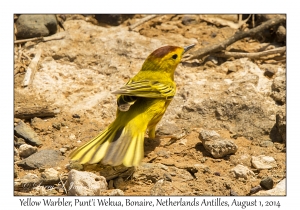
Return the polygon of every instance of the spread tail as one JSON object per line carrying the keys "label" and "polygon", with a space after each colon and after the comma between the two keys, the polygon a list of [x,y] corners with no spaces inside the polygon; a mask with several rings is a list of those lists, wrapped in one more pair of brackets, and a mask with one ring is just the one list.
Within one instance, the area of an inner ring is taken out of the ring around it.
{"label": "spread tail", "polygon": [[93,139],[75,150],[70,154],[71,160],[78,160],[82,164],[88,163],[91,164],[100,162],[105,165],[109,165],[116,166],[122,164],[127,167],[135,166],[139,165],[141,161],[144,156],[144,131],[137,130],[137,128],[128,124],[126,126],[122,126],[116,125],[113,123],[109,126],[101,133]]}

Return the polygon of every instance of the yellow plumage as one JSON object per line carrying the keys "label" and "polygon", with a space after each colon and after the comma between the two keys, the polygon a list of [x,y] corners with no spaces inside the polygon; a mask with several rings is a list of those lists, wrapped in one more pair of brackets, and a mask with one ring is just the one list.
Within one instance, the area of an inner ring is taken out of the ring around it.
{"label": "yellow plumage", "polygon": [[126,85],[112,93],[119,95],[117,100],[118,104],[118,108],[115,120],[103,131],[93,139],[75,150],[70,155],[71,159],[76,160],[83,164],[88,163],[92,164],[100,162],[106,164],[114,166],[123,164],[128,167],[139,165],[144,155],[144,134],[148,128],[148,134],[151,139],[155,138],[155,130],[156,126],[161,119],[171,101],[175,94],[176,89],[176,85],[174,81],[174,73],[177,66],[180,62],[183,54],[195,45],[192,45],[185,48],[172,46],[167,46],[159,48],[149,55],[138,74],[128,81]]}

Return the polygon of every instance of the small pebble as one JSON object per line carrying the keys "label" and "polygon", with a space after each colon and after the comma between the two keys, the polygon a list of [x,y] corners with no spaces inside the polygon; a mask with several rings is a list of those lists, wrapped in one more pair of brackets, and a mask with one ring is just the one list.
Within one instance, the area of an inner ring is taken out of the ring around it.
{"label": "small pebble", "polygon": [[156,153],[159,157],[163,157],[166,158],[170,157],[169,152],[164,150],[161,150]]}
{"label": "small pebble", "polygon": [[77,137],[73,134],[70,134],[69,139],[71,140],[75,140],[76,138]]}
{"label": "small pebble", "polygon": [[259,169],[270,169],[277,166],[277,164],[274,158],[269,156],[261,155],[257,156],[252,156],[251,162],[254,168]]}
{"label": "small pebble", "polygon": [[230,189],[230,196],[238,196],[238,195],[234,190]]}
{"label": "small pebble", "polygon": [[65,144],[63,148],[67,148],[65,149],[69,150],[71,149],[71,147],[68,143],[66,146]]}
{"label": "small pebble", "polygon": [[186,146],[187,140],[188,139],[182,139],[179,141],[179,145],[183,145]]}
{"label": "small pebble", "polygon": [[207,60],[211,61],[215,64],[218,64],[218,58],[214,56],[208,56]]}
{"label": "small pebble", "polygon": [[268,177],[266,177],[262,179],[260,183],[260,187],[261,186],[266,189],[268,190],[273,188],[274,183],[272,178]]}
{"label": "small pebble", "polygon": [[211,35],[212,38],[214,38],[218,35],[217,34],[216,32],[212,32]]}
{"label": "small pebble", "polygon": [[75,118],[79,118],[81,117],[77,114],[73,114],[72,117]]}
{"label": "small pebble", "polygon": [[209,167],[205,167],[203,170],[203,173],[209,173],[210,175],[211,172]]}
{"label": "small pebble", "polygon": [[206,66],[206,69],[215,67],[216,66],[213,61],[207,61],[204,65],[205,68]]}
{"label": "small pebble", "polygon": [[58,192],[60,193],[64,193],[64,189],[62,188],[58,188]]}
{"label": "small pebble", "polygon": [[234,134],[229,137],[236,139],[238,139],[236,138],[243,136],[240,134]]}
{"label": "small pebble", "polygon": [[47,185],[51,185],[58,184],[60,180],[59,176],[59,172],[53,168],[47,168],[42,174],[41,172],[41,176],[43,183],[43,184]]}
{"label": "small pebble", "polygon": [[274,145],[272,141],[267,141],[269,140],[260,142],[260,146],[263,147],[272,147]]}
{"label": "small pebble", "polygon": [[65,153],[67,150],[67,148],[60,148],[59,150],[62,154],[66,154]]}
{"label": "small pebble", "polygon": [[14,127],[15,136],[23,138],[28,144],[35,146],[41,146],[42,144],[42,143],[39,138],[35,131],[28,125],[21,120],[21,121],[17,122],[19,123]]}
{"label": "small pebble", "polygon": [[38,170],[39,172],[43,172],[47,169],[45,168],[41,167],[43,168],[39,168]]}
{"label": "small pebble", "polygon": [[59,123],[54,123],[53,122],[52,127],[58,130],[60,130],[61,126],[61,124]]}
{"label": "small pebble", "polygon": [[122,190],[118,189],[115,189],[111,191],[109,195],[112,196],[120,196],[124,195],[124,192]]}
{"label": "small pebble", "polygon": [[202,163],[205,163],[207,159],[208,158],[204,157],[200,159],[201,164]]}
{"label": "small pebble", "polygon": [[172,176],[170,174],[166,173],[163,175],[163,176],[166,181],[172,182]]}
{"label": "small pebble", "polygon": [[202,130],[199,135],[200,140],[201,140],[204,147],[206,151],[208,151],[214,158],[218,159],[227,156],[225,155],[235,154],[238,148],[237,146],[232,140],[226,139],[221,138],[219,134],[213,130]]}
{"label": "small pebble", "polygon": [[19,118],[14,118],[14,123],[17,123],[21,120]]}
{"label": "small pebble", "polygon": [[197,22],[194,16],[184,16],[182,19],[182,24],[185,25],[190,25],[198,23]]}
{"label": "small pebble", "polygon": [[233,72],[237,72],[237,69],[235,65],[232,65],[228,67],[228,71],[227,74],[229,74]]}
{"label": "small pebble", "polygon": [[273,77],[273,76],[276,72],[275,73],[273,69],[267,69],[264,73],[264,75],[270,78]]}
{"label": "small pebble", "polygon": [[81,164],[77,161],[71,161],[69,165],[66,167],[70,170],[73,169],[80,170],[78,171],[83,170],[83,165]]}
{"label": "small pebble", "polygon": [[227,189],[231,189],[231,184],[229,182],[225,182],[224,184]]}
{"label": "small pebble", "polygon": [[19,148],[19,153],[20,157],[26,158],[27,157],[28,157],[33,154],[37,152],[37,148],[27,144],[22,144]]}
{"label": "small pebble", "polygon": [[238,179],[238,178],[249,179],[250,177],[254,177],[255,176],[254,172],[247,167],[243,165],[239,164],[237,165],[233,168],[230,171],[234,177]]}
{"label": "small pebble", "polygon": [[214,172],[214,175],[219,176],[220,176],[220,172]]}

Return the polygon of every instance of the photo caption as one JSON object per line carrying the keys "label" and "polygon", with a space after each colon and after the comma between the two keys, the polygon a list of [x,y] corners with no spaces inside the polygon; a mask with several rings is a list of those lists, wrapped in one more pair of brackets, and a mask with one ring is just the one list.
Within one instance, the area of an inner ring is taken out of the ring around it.
{"label": "photo caption", "polygon": [[136,206],[149,207],[157,207],[161,206],[166,207],[166,206],[175,207],[185,207],[183,206],[192,207],[238,207],[242,209],[257,208],[261,207],[262,208],[274,207],[281,208],[281,202],[275,198],[271,200],[265,200],[263,201],[258,198],[251,199],[245,198],[234,198],[230,200],[221,198],[198,198],[192,197],[194,198],[144,198],[140,199],[134,198],[93,198],[89,199],[77,198],[72,199],[66,198],[43,198],[39,199],[31,198],[19,198],[19,202],[21,207],[26,206],[34,207],[47,206],[59,206],[68,207],[78,206],[87,207],[91,206],[122,207],[132,207]]}

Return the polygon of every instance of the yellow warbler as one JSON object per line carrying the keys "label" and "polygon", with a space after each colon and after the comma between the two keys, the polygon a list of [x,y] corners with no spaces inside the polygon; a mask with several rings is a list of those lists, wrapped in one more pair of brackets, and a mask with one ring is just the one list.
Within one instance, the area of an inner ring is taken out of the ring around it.
{"label": "yellow warbler", "polygon": [[117,100],[118,108],[116,115],[116,119],[103,131],[96,137],[75,150],[70,155],[71,159],[76,160],[83,164],[88,163],[92,164],[100,162],[105,165],[107,164],[114,166],[123,164],[128,167],[139,165],[144,155],[144,135],[147,129],[149,138],[154,139],[156,126],[161,119],[171,101],[175,94],[176,89],[176,85],[174,81],[174,73],[177,66],[180,62],[183,54],[195,45],[191,45],[184,48],[175,46],[165,46],[158,49],[153,52],[148,56],[143,65],[141,70],[121,88],[113,93],[119,95]]}

